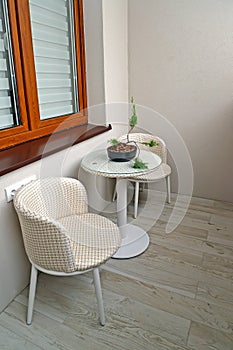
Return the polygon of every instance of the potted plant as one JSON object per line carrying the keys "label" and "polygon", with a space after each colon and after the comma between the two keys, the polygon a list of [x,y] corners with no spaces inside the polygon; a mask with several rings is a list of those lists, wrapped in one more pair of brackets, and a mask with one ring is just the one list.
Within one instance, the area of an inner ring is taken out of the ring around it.
{"label": "potted plant", "polygon": [[[137,124],[138,119],[134,97],[131,97],[132,110],[132,114],[129,120],[129,127],[128,132],[126,136],[126,142],[121,142],[114,138],[108,141],[112,144],[107,149],[109,159],[113,161],[124,162],[134,159],[133,168],[140,169],[148,169],[147,164],[145,163],[139,158],[140,150],[136,142],[130,141],[129,136],[130,133],[134,128]],[[141,143],[150,147],[156,146],[158,145],[155,140],[152,140],[148,143]],[[136,157],[137,152],[138,152],[138,156]]]}
{"label": "potted plant", "polygon": [[131,97],[132,109],[132,114],[130,118],[129,119],[129,129],[127,135],[127,141],[125,142],[121,142],[116,139],[110,139],[109,141],[112,145],[107,148],[108,156],[112,161],[114,161],[123,162],[128,161],[134,158],[135,158],[138,149],[136,144],[134,144],[130,143],[129,138],[129,134],[134,128],[137,124],[138,116],[137,118],[136,107],[135,102],[133,97]]}

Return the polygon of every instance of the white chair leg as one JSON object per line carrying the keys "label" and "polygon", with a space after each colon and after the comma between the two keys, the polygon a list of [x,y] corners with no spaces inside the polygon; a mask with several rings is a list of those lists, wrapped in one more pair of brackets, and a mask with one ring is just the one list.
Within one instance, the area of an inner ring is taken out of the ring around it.
{"label": "white chair leg", "polygon": [[139,192],[139,182],[137,182],[139,181],[135,182],[135,186],[134,199],[134,218],[138,217],[137,216],[138,208]]}
{"label": "white chair leg", "polygon": [[171,203],[170,188],[170,178],[169,174],[166,178],[166,182],[167,192],[167,203]]}
{"label": "white chair leg", "polygon": [[104,309],[102,293],[100,281],[99,270],[100,269],[97,268],[93,269],[93,275],[95,288],[97,300],[99,312],[100,319],[100,323],[102,326],[105,325],[105,318]]}
{"label": "white chair leg", "polygon": [[140,184],[142,185],[140,187],[139,185],[139,189],[142,193],[144,191],[145,187],[145,183],[144,182]]}
{"label": "white chair leg", "polygon": [[29,296],[28,303],[27,320],[26,322],[29,326],[32,322],[32,319],[34,303],[36,288],[37,283],[37,279],[38,271],[32,263],[31,268],[31,275],[30,279]]}
{"label": "white chair leg", "polygon": [[113,203],[116,199],[117,192],[116,187],[116,182],[115,185],[112,199]]}

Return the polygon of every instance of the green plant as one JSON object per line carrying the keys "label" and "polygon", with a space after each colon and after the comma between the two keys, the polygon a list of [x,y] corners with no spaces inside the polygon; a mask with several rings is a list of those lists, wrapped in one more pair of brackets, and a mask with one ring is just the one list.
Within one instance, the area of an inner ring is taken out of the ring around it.
{"label": "green plant", "polygon": [[111,143],[112,146],[115,146],[119,144],[120,142],[115,138],[111,138],[113,139],[109,139],[108,142]]}
{"label": "green plant", "polygon": [[159,146],[158,145],[160,144],[158,143],[154,140],[152,139],[151,141],[147,142],[142,142],[140,143],[149,147]]}
{"label": "green plant", "polygon": [[143,161],[138,158],[135,158],[134,161],[133,168],[138,169],[146,169],[148,168],[147,164],[143,162]]}
{"label": "green plant", "polygon": [[130,118],[129,119],[129,129],[127,135],[127,140],[129,143],[129,134],[137,124],[138,120],[138,117],[136,111],[136,107],[133,95],[131,98],[132,110],[132,114]]}
{"label": "green plant", "polygon": [[[137,124],[138,120],[138,117],[136,111],[136,107],[133,95],[131,98],[132,110],[132,114],[129,119],[129,129],[127,135],[127,142],[131,142],[129,140],[129,134]],[[112,146],[115,146],[119,144],[120,142],[115,138],[111,138],[113,139],[109,139],[108,142],[111,143]]]}

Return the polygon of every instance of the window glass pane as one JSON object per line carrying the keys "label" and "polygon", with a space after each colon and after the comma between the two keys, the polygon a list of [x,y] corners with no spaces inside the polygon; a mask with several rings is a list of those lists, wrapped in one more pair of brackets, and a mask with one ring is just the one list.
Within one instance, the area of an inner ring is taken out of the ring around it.
{"label": "window glass pane", "polygon": [[38,95],[39,100],[40,116],[41,120],[78,112],[78,103],[76,58],[74,34],[73,7],[73,0],[29,0],[32,32],[33,47],[36,72]]}
{"label": "window glass pane", "polygon": [[12,51],[11,42],[9,22],[8,16],[7,3],[5,0],[1,0],[0,3],[0,129],[4,129],[12,127],[19,125],[19,119],[18,102],[16,84]]}

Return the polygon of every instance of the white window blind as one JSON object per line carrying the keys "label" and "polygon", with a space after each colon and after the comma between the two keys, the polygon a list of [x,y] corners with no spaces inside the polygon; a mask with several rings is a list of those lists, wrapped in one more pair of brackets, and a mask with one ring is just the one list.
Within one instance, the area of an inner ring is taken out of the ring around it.
{"label": "white window blind", "polygon": [[0,3],[0,129],[4,129],[12,127],[19,125],[18,111],[17,102],[17,93],[12,52],[10,33],[9,23],[8,18],[7,3],[5,0],[1,0]]}
{"label": "white window blind", "polygon": [[36,74],[38,94],[39,101],[40,115],[41,120],[60,116],[75,113],[79,110],[78,102],[77,79],[76,56],[74,33],[73,4],[73,0],[29,0],[33,45]]}

